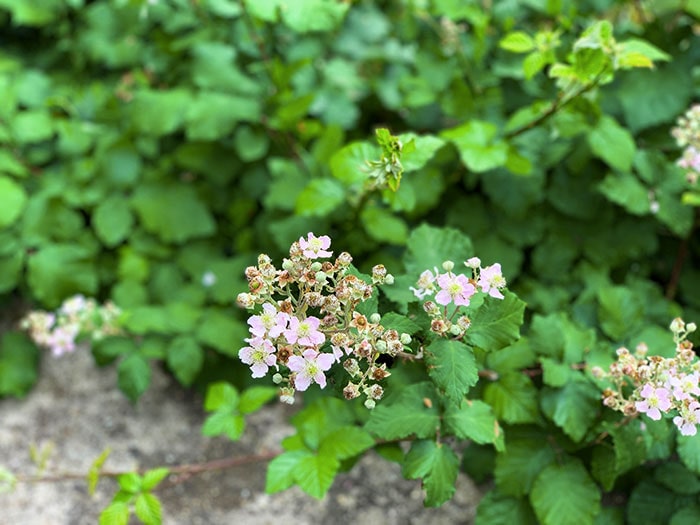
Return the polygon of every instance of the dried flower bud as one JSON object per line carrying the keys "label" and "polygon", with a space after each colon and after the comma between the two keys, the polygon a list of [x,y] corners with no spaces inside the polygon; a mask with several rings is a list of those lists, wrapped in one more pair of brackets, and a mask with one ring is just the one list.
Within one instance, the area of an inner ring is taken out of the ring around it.
{"label": "dried flower bud", "polygon": [[353,259],[351,255],[347,252],[344,252],[340,253],[336,260],[336,264],[340,267],[346,267],[350,265]]}
{"label": "dried flower bud", "polygon": [[343,390],[343,395],[345,399],[350,400],[359,397],[360,393],[359,388],[355,383],[349,382]]}
{"label": "dried flower bud", "polygon": [[240,307],[244,308],[249,309],[253,308],[255,304],[254,296],[248,293],[240,293],[237,297],[237,303]]}

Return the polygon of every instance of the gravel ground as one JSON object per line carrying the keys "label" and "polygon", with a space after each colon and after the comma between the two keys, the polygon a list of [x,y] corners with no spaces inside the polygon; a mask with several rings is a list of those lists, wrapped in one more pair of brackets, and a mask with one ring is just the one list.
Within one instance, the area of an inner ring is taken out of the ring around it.
{"label": "gravel ground", "polygon": [[[36,474],[37,467],[30,458],[29,447],[53,447],[44,474],[59,472],[86,472],[96,457],[108,446],[113,450],[104,468],[112,471],[208,461],[222,458],[253,455],[278,450],[280,439],[294,432],[287,422],[289,408],[275,403],[249,417],[247,430],[239,442],[201,437],[200,429],[204,418],[201,397],[183,390],[159,369],[154,369],[152,386],[134,408],[115,387],[115,368],[98,369],[87,352],[77,352],[58,359],[47,357],[43,361],[40,381],[25,400],[0,400],[0,465],[17,474]],[[260,462],[190,477],[186,480],[170,477],[157,492],[163,503],[163,524],[168,525],[257,525],[293,522],[297,525],[326,524],[423,524],[440,525],[472,523],[480,493],[470,480],[460,475],[456,497],[439,509],[425,509],[422,505],[423,494],[418,481],[403,480],[397,466],[368,453],[350,473],[339,475],[326,499],[318,501],[296,488],[273,495],[264,494],[266,463]],[[109,503],[117,485],[112,479],[102,479],[94,496],[89,496],[84,478],[57,482],[19,483],[13,492],[0,495],[0,525],[96,525],[100,511]]]}

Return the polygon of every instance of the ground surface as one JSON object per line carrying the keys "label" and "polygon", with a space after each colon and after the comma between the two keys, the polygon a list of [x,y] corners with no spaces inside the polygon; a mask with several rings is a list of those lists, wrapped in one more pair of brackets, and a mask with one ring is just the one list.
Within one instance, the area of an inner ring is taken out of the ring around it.
{"label": "ground surface", "polygon": [[[167,374],[154,369],[153,385],[134,408],[115,387],[115,371],[113,367],[98,369],[87,352],[78,352],[56,359],[47,356],[43,361],[40,382],[25,400],[0,400],[0,465],[16,473],[35,474],[36,468],[29,455],[30,444],[39,447],[52,444],[53,450],[46,472],[86,472],[96,457],[108,446],[113,450],[104,468],[112,471],[199,462],[234,456],[246,456],[278,450],[280,439],[293,432],[286,422],[285,406],[274,404],[251,416],[248,428],[241,441],[233,443],[223,438],[202,438],[199,430],[204,418],[200,398],[179,388]],[[263,494],[266,463],[261,462],[191,477],[185,481],[169,479],[166,487],[158,491],[164,506],[164,525],[256,525],[286,523],[298,525],[327,524],[423,524],[440,525],[472,523],[479,492],[467,478],[459,476],[455,499],[438,509],[423,509],[420,482],[403,480],[399,467],[369,454],[349,473],[338,477],[328,496],[320,502],[295,489],[273,495]],[[96,495],[89,497],[85,480],[77,479],[62,482],[19,484],[13,493],[0,494],[0,525],[93,525],[113,494],[117,483],[107,478],[100,481]]]}

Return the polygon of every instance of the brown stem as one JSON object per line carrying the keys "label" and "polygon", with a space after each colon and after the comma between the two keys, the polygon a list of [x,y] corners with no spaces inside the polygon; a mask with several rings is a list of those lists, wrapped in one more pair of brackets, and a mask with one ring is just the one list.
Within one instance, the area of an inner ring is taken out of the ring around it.
{"label": "brown stem", "polygon": [[674,299],[676,295],[680,278],[685,261],[687,257],[689,244],[697,224],[697,213],[696,213],[694,222],[687,236],[680,242],[667,287],[666,286],[665,297],[670,300]]}

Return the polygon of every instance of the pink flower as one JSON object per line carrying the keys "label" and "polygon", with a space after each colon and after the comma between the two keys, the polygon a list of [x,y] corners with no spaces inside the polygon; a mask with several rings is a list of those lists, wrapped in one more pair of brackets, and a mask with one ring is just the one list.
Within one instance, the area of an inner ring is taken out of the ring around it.
{"label": "pink flower", "polygon": [[295,388],[300,391],[305,391],[315,381],[321,388],[325,388],[326,384],[326,378],[324,372],[330,369],[335,360],[334,355],[327,353],[319,353],[312,349],[308,349],[303,352],[302,356],[291,356],[288,361],[287,365],[291,371],[296,373],[294,380]]}
{"label": "pink flower", "polygon": [[312,316],[300,321],[297,317],[290,316],[288,329],[284,329],[284,336],[290,344],[298,344],[304,346],[315,347],[322,344],[325,340],[325,335],[318,330],[321,321],[317,318]]}
{"label": "pink flower", "polygon": [[422,299],[428,295],[432,295],[434,288],[434,283],[436,278],[430,270],[426,270],[422,272],[417,283],[418,288],[410,287],[409,288],[414,294],[418,299]]}
{"label": "pink flower", "polygon": [[55,328],[47,338],[47,344],[51,349],[54,356],[59,356],[65,353],[73,352],[76,348],[75,340],[79,333],[80,328],[78,324],[72,323],[70,324],[62,325]]}
{"label": "pink flower", "polygon": [[329,236],[316,237],[312,232],[308,232],[308,241],[301,236],[298,242],[304,256],[310,259],[314,259],[322,257],[328,257],[332,256],[332,252],[326,250],[330,247],[331,241]]}
{"label": "pink flower", "polygon": [[501,265],[496,263],[481,270],[479,277],[478,285],[481,289],[483,293],[486,293],[492,297],[500,299],[505,298],[499,290],[505,287],[506,282],[501,273]]}
{"label": "pink flower", "polygon": [[689,399],[693,396],[700,396],[700,388],[698,384],[700,377],[697,371],[693,373],[670,377],[668,381],[669,386],[673,388],[673,395],[676,400],[681,401]]}
{"label": "pink flower", "polygon": [[692,436],[696,435],[697,431],[696,425],[700,422],[700,403],[696,402],[691,402],[688,406],[681,409],[680,411],[680,415],[673,418],[673,422],[684,436]]}
{"label": "pink flower", "polygon": [[476,291],[476,289],[463,274],[455,275],[450,273],[442,274],[437,277],[437,282],[441,289],[435,296],[435,300],[438,304],[447,305],[454,301],[454,305],[468,306],[470,302],[470,298]]}
{"label": "pink flower", "polygon": [[257,378],[264,377],[268,371],[269,367],[274,366],[278,368],[276,363],[277,359],[275,353],[275,348],[269,340],[261,337],[255,337],[246,340],[251,346],[241,348],[239,352],[239,358],[244,364],[251,365],[252,377]]}
{"label": "pink flower", "polygon": [[278,312],[274,306],[266,302],[263,306],[263,312],[259,315],[251,316],[247,321],[250,326],[250,332],[255,336],[260,337],[264,337],[268,336],[273,339],[279,336],[287,327],[290,316],[283,312]]}
{"label": "pink flower", "polygon": [[669,398],[670,392],[665,388],[656,388],[651,384],[647,382],[640,392],[643,400],[635,402],[635,406],[638,412],[644,413],[653,420],[661,420],[661,411],[666,412],[671,408],[671,402]]}

